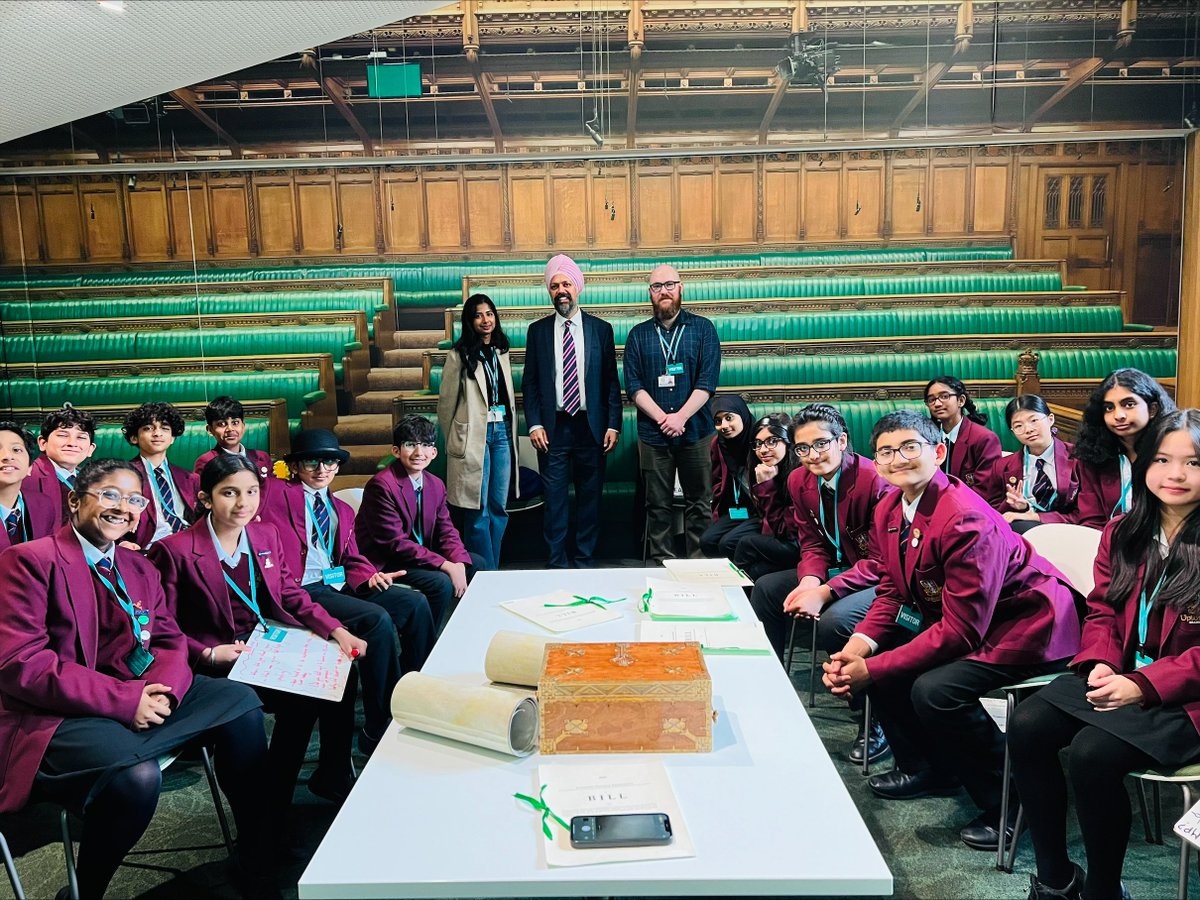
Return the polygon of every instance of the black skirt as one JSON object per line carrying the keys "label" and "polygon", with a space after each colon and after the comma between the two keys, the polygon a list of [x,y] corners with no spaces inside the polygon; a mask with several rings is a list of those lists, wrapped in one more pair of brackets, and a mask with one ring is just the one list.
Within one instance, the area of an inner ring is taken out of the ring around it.
{"label": "black skirt", "polygon": [[244,684],[196,675],[184,698],[162,724],[138,732],[110,718],[98,717],[67,718],[57,727],[44,755],[35,780],[35,792],[63,801],[81,800],[104,785],[111,776],[128,767],[169,754],[215,727],[225,724],[263,705],[254,691]]}
{"label": "black skirt", "polygon": [[1184,708],[1178,705],[1162,705],[1144,708],[1134,703],[1114,710],[1098,711],[1089,704],[1085,696],[1089,689],[1085,679],[1068,673],[1056,679],[1038,692],[1038,697],[1087,725],[1093,726],[1119,738],[1150,756],[1163,768],[1177,768],[1200,760],[1200,735]]}

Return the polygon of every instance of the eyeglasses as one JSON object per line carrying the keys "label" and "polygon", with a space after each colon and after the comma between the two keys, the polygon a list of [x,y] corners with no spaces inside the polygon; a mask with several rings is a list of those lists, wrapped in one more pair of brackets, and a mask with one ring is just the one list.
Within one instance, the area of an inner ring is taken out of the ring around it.
{"label": "eyeglasses", "polygon": [[399,445],[401,449],[408,451],[413,451],[420,447],[424,449],[433,449],[437,446],[435,442],[416,441],[405,441]]}
{"label": "eyeglasses", "polygon": [[752,442],[752,449],[757,450],[765,447],[768,449],[774,449],[779,445],[786,442],[781,438],[772,436],[765,439],[757,439]]}
{"label": "eyeglasses", "polygon": [[810,444],[801,443],[794,446],[793,450],[796,456],[803,458],[807,457],[811,451],[815,451],[819,455],[824,453],[833,443],[833,439],[819,439]]}
{"label": "eyeglasses", "polygon": [[924,448],[932,445],[928,442],[916,440],[904,441],[898,448],[885,447],[879,448],[874,452],[874,457],[877,462],[888,464],[893,460],[894,455],[898,453],[903,459],[910,460],[918,459]]}
{"label": "eyeglasses", "polygon": [[146,509],[150,501],[140,494],[123,495],[115,489],[110,488],[99,491],[84,491],[84,493],[97,497],[102,508],[107,509],[118,509],[124,501],[131,509],[142,510]]}
{"label": "eyeglasses", "polygon": [[952,392],[942,392],[940,393],[926,396],[924,403],[928,406],[931,406],[939,402],[944,403],[957,396],[959,396]]}
{"label": "eyeglasses", "polygon": [[1027,423],[1013,423],[1010,428],[1014,435],[1021,435],[1027,432],[1033,432],[1038,425],[1047,418],[1044,414],[1028,418]]}
{"label": "eyeglasses", "polygon": [[338,469],[340,465],[340,461],[333,459],[306,459],[298,461],[298,465],[303,471],[314,472],[321,468],[332,471]]}
{"label": "eyeglasses", "polygon": [[678,280],[671,280],[673,281],[656,282],[650,283],[649,287],[651,292],[658,293],[665,291],[672,291],[682,283]]}

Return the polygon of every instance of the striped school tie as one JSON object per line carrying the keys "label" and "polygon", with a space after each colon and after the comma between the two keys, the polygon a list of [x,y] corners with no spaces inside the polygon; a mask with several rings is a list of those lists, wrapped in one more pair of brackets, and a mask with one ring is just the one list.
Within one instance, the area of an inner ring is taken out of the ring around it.
{"label": "striped school tie", "polygon": [[325,548],[331,546],[330,529],[330,516],[327,504],[321,493],[317,492],[313,496],[314,542]]}
{"label": "striped school tie", "polygon": [[1043,510],[1046,510],[1053,496],[1055,490],[1044,467],[1046,462],[1039,458],[1035,464],[1037,473],[1032,490],[1033,498]]}
{"label": "striped school tie", "polygon": [[11,543],[19,543],[22,536],[21,522],[22,518],[21,510],[19,506],[14,506],[6,518],[5,523],[6,529]]}
{"label": "striped school tie", "polygon": [[163,513],[173,533],[177,533],[185,528],[186,524],[183,520],[175,511],[175,501],[170,481],[163,469],[164,464],[153,468],[154,476],[162,501]]}
{"label": "striped school tie", "polygon": [[563,410],[569,415],[573,415],[579,411],[580,405],[580,392],[578,378],[575,344],[572,332],[572,324],[570,320],[564,320],[562,354],[563,352],[562,370]]}

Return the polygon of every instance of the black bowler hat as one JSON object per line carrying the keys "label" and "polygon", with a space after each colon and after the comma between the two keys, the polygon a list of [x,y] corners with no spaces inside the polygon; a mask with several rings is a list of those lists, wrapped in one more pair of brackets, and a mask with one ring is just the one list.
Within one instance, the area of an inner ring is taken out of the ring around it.
{"label": "black bowler hat", "polygon": [[344,464],[349,458],[349,453],[339,447],[337,438],[331,431],[324,429],[306,429],[292,439],[292,450],[283,458],[288,462],[309,459],[332,459]]}

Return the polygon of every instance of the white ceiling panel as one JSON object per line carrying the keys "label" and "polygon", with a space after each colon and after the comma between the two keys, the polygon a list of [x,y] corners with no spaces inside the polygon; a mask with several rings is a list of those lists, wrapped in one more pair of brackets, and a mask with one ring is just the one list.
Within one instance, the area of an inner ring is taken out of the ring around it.
{"label": "white ceiling panel", "polygon": [[441,2],[402,2],[398,0],[133,0],[103,5],[95,0],[0,0],[0,143],[216,77],[446,5]]}

